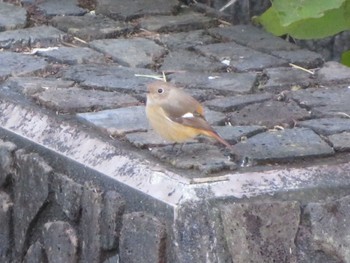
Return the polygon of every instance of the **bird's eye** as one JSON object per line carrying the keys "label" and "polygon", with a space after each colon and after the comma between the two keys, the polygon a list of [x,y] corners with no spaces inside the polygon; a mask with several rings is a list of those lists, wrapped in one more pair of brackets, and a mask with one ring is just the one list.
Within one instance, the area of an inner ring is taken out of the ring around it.
{"label": "bird's eye", "polygon": [[164,89],[160,88],[156,91],[160,94],[162,94],[164,91]]}

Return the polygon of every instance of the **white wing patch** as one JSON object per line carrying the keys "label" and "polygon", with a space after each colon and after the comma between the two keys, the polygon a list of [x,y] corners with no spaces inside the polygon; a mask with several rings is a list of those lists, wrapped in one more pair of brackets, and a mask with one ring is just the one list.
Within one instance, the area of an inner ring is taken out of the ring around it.
{"label": "white wing patch", "polygon": [[186,112],[183,116],[182,114],[182,118],[194,118],[194,117],[193,113],[189,112],[187,114]]}

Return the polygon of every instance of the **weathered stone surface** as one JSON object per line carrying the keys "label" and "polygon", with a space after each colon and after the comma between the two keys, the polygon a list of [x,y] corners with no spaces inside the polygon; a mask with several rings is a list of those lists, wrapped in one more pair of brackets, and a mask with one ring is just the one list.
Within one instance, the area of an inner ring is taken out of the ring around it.
{"label": "weathered stone surface", "polygon": [[183,86],[187,88],[191,88],[206,89],[215,90],[225,92],[232,94],[242,94],[251,92],[256,82],[257,74],[252,72],[246,73],[220,73],[210,74],[198,72],[185,72],[181,73],[175,73],[170,75],[171,82],[175,83],[176,85]]}
{"label": "weathered stone surface", "polygon": [[52,78],[30,77],[11,77],[6,80],[4,86],[23,94],[27,96],[30,96],[38,92],[44,91],[49,89],[53,89],[68,88],[73,86],[75,82],[60,79]]}
{"label": "weathered stone surface", "polygon": [[225,126],[215,126],[213,127],[220,135],[223,138],[227,141],[231,143],[239,142],[240,141],[244,141],[248,138],[253,136],[259,133],[266,131],[266,127],[254,125],[248,126],[238,126],[234,125],[234,126],[227,125]]}
{"label": "weathered stone surface", "polygon": [[134,145],[139,148],[151,147],[156,146],[161,146],[173,144],[172,142],[169,142],[163,139],[153,130],[149,130],[146,132],[135,132],[126,134],[125,136],[129,142],[130,142]]}
{"label": "weathered stone surface", "polygon": [[342,132],[344,133],[335,134],[328,136],[329,141],[332,143],[333,147],[336,151],[349,151],[350,149],[350,132]]}
{"label": "weathered stone surface", "polygon": [[48,50],[40,50],[35,53],[36,55],[47,58],[49,62],[54,62],[64,64],[73,65],[77,64],[100,63],[106,63],[107,59],[104,55],[92,49],[85,47],[58,47]]}
{"label": "weathered stone surface", "polygon": [[43,247],[41,243],[37,241],[29,247],[23,261],[23,263],[31,263],[46,262],[43,260],[45,260]]}
{"label": "weathered stone surface", "polygon": [[323,67],[319,70],[318,70],[316,75],[319,82],[324,85],[335,84],[348,84],[350,80],[350,71],[349,67],[346,67],[346,66],[334,61],[330,61],[326,63],[325,63]]}
{"label": "weathered stone surface", "polygon": [[28,229],[32,221],[45,203],[48,197],[48,177],[52,170],[39,155],[34,153],[27,154],[22,150],[16,151],[16,163],[17,170],[14,179],[14,199],[13,222],[16,227],[14,229],[15,252],[16,257],[20,256],[24,252],[23,249],[27,236]]}
{"label": "weathered stone surface", "polygon": [[281,67],[279,68],[269,68],[263,71],[267,74],[268,79],[267,82],[258,87],[261,89],[274,92],[295,89],[306,88],[311,86],[316,83],[312,75],[304,71],[297,69],[289,67]]}
{"label": "weathered stone surface", "polygon": [[319,54],[308,50],[302,49],[298,50],[288,51],[282,50],[272,51],[271,54],[275,56],[288,61],[289,62],[305,68],[316,68],[322,66],[324,62],[322,55]]}
{"label": "weathered stone surface", "polygon": [[202,30],[192,30],[194,31],[168,34],[162,34],[156,37],[152,37],[154,40],[159,42],[168,49],[170,50],[174,50],[193,49],[193,47],[208,44],[214,43],[215,39],[206,33],[206,31]]}
{"label": "weathered stone surface", "polygon": [[14,30],[20,28],[24,28],[26,24],[27,17],[27,13],[25,9],[11,4],[1,2],[0,5],[0,33],[1,31],[10,30]]}
{"label": "weathered stone surface", "polygon": [[81,262],[100,262],[101,242],[101,220],[102,200],[102,196],[97,190],[92,188],[85,184],[83,191],[82,202],[81,227]]}
{"label": "weathered stone surface", "polygon": [[341,262],[350,262],[349,239],[350,232],[348,226],[348,221],[350,217],[350,208],[349,204],[350,200],[349,196],[333,201],[317,203],[308,203],[304,211],[309,218],[312,243],[315,248],[322,251],[326,254],[341,260]]}
{"label": "weathered stone surface", "polygon": [[350,119],[336,118],[323,118],[319,119],[315,119],[303,121],[297,123],[298,126],[303,127],[309,128],[315,131],[316,133],[324,135],[330,135],[338,133],[346,132],[350,131]]}
{"label": "weathered stone surface", "polygon": [[232,113],[230,120],[231,123],[235,125],[256,125],[265,126],[271,128],[278,125],[286,128],[290,127],[294,127],[297,120],[303,120],[310,117],[310,113],[306,110],[298,106],[295,102],[291,101],[286,102],[273,100],[269,100],[261,103],[256,103],[248,105],[243,108]]}
{"label": "weathered stone surface", "polygon": [[83,112],[101,110],[111,108],[115,108],[134,105],[140,104],[137,100],[131,96],[127,94],[123,94],[118,92],[112,92],[97,90],[88,90],[80,88],[73,87],[64,89],[60,88],[50,88],[42,92],[37,93],[32,96],[38,103],[58,112],[64,113],[68,113]]}
{"label": "weathered stone surface", "polygon": [[24,48],[46,47],[53,46],[60,44],[61,40],[67,36],[67,34],[53,27],[45,25],[41,26],[23,29],[14,30],[2,32],[0,34],[0,48],[9,49],[14,50]]}
{"label": "weathered stone surface", "polygon": [[12,236],[10,236],[11,232],[11,227],[10,222],[12,221],[11,212],[13,204],[11,199],[9,195],[6,193],[1,191],[0,194],[0,220],[1,224],[0,233],[0,258],[1,262],[8,263],[6,262],[11,262],[11,253],[12,243],[11,245]]}
{"label": "weathered stone surface", "polygon": [[155,72],[151,71],[152,70],[138,68],[136,69],[118,66],[119,65],[95,65],[88,64],[84,65],[80,65],[72,66],[63,72],[63,78],[66,79],[73,80],[79,83],[83,86],[87,86],[94,89],[113,90],[127,92],[140,92],[144,94],[146,91],[146,84],[149,83],[154,82],[154,79],[144,77],[140,76],[134,76],[138,74],[143,75],[155,75]]}
{"label": "weathered stone surface", "polygon": [[77,220],[80,214],[83,186],[75,182],[71,179],[62,174],[58,174],[54,173],[53,178],[51,186],[54,193],[55,201],[58,203],[62,210],[69,219],[75,221]]}
{"label": "weathered stone surface", "polygon": [[162,222],[157,218],[141,212],[135,212],[128,214],[123,215],[123,225],[120,236],[120,261],[132,263],[137,262],[152,263],[157,262],[162,263],[166,263],[166,229]]}
{"label": "weathered stone surface", "polygon": [[171,32],[188,31],[193,30],[204,29],[215,26],[219,23],[217,20],[199,13],[191,12],[184,13],[173,16],[150,16],[139,19],[140,27],[149,31],[164,32]]}
{"label": "weathered stone surface", "polygon": [[45,250],[48,260],[48,262],[66,263],[69,262],[76,262],[78,257],[77,253],[78,245],[78,238],[74,229],[69,223],[61,221],[57,221],[53,222],[49,222],[44,225],[42,232],[42,237]]}
{"label": "weathered stone surface", "polygon": [[101,220],[101,245],[104,250],[108,250],[117,249],[119,244],[119,240],[120,232],[122,224],[122,218],[125,208],[125,200],[117,192],[113,191],[109,191],[105,193],[103,200],[103,204]]}
{"label": "weathered stone surface", "polygon": [[41,1],[38,5],[39,10],[41,10],[45,15],[50,16],[62,16],[73,15],[80,16],[86,13],[88,11],[78,6],[78,1],[76,0],[63,0],[59,1],[51,0],[43,0],[45,1]]}
{"label": "weathered stone surface", "polygon": [[210,142],[205,143],[195,143],[193,144],[189,143],[175,147],[171,146],[166,146],[152,149],[151,153],[158,158],[178,168],[199,170],[203,174],[209,174],[218,172],[226,170],[233,170],[237,168],[236,164],[217,147],[210,144]]}
{"label": "weathered stone surface", "polygon": [[58,16],[54,17],[51,21],[52,25],[63,31],[73,35],[87,41],[90,41],[94,39],[110,38],[114,38],[119,36],[124,35],[129,32],[133,31],[133,27],[123,22],[113,20],[106,17],[100,16],[84,15],[86,16]]}
{"label": "weathered stone surface", "polygon": [[228,65],[238,72],[257,70],[260,70],[265,68],[274,67],[284,66],[288,64],[286,60],[281,59],[255,50],[235,43],[236,42],[229,42],[225,43],[210,44],[205,46],[201,46],[194,48],[207,57],[213,57],[217,60]]}
{"label": "weathered stone surface", "polygon": [[300,208],[298,202],[262,202],[260,203],[248,203],[225,205],[221,205],[221,214],[227,246],[232,258],[232,262],[254,262],[258,263],[263,262],[297,262],[296,257],[296,249],[294,241],[298,229],[300,214]]}
{"label": "weathered stone surface", "polygon": [[9,175],[13,173],[14,166],[14,162],[13,158],[14,152],[17,148],[16,145],[11,142],[5,142],[1,140],[0,141],[0,186],[1,186],[5,183],[8,178]]}
{"label": "weathered stone surface", "polygon": [[98,0],[96,8],[96,13],[106,15],[115,18],[120,19],[129,20],[133,18],[149,15],[169,15],[175,10],[178,5],[178,1],[174,0],[165,1],[159,0],[137,0],[130,2],[125,2],[121,0]]}
{"label": "weathered stone surface", "polygon": [[17,53],[7,52],[0,52],[0,80],[4,79],[10,76],[23,76],[27,75],[44,70],[47,66],[47,62],[44,59],[27,55]]}
{"label": "weathered stone surface", "polygon": [[95,49],[103,53],[108,56],[110,56],[113,60],[121,65],[129,67],[151,67],[158,60],[165,55],[165,49],[155,43],[154,41],[142,38],[130,38],[128,39],[111,39],[97,40],[90,42],[90,46]]}
{"label": "weathered stone surface", "polygon": [[283,161],[287,161],[294,160],[298,158],[306,157],[325,156],[334,154],[333,149],[316,134],[312,130],[304,128],[295,128],[293,129],[287,129],[280,131],[267,132],[256,135],[243,142],[237,143],[234,147],[235,153],[240,157],[246,158],[252,162]]}
{"label": "weathered stone surface", "polygon": [[225,42],[229,41],[233,41],[241,45],[250,47],[250,48],[258,50],[262,52],[269,53],[273,51],[289,51],[301,49],[298,46],[288,42],[278,37],[276,37],[265,31],[251,25],[235,25],[237,26],[221,27],[213,28],[208,30],[209,33],[215,37],[224,40]]}
{"label": "weathered stone surface", "polygon": [[194,71],[217,72],[222,72],[226,70],[227,66],[216,61],[212,59],[198,54],[192,51],[184,50],[180,50],[178,51],[172,51],[165,57],[161,67],[161,71],[169,72],[186,71],[190,71],[188,72]]}
{"label": "weathered stone surface", "polygon": [[105,263],[117,263],[121,262],[119,260],[119,254],[117,254],[115,255],[110,257],[104,261],[102,262]]}
{"label": "weathered stone surface", "polygon": [[211,110],[206,107],[204,107],[204,114],[206,119],[209,124],[214,125],[224,125],[226,120],[226,115],[223,113],[216,111]]}
{"label": "weathered stone surface", "polygon": [[105,129],[109,134],[114,135],[123,135],[126,133],[141,131],[146,131],[148,126],[145,110],[145,106],[135,106],[131,107],[127,107],[118,109],[87,113],[83,113],[77,114],[78,118],[82,120],[92,124],[99,128]]}
{"label": "weathered stone surface", "polygon": [[346,87],[336,87],[334,88],[315,88],[303,90],[298,91],[291,93],[293,99],[297,101],[300,105],[307,108],[311,110],[312,116],[318,117],[346,117],[350,115],[350,106],[349,102],[350,98],[350,89]]}
{"label": "weathered stone surface", "polygon": [[243,107],[253,103],[262,102],[268,100],[272,98],[272,94],[253,94],[251,95],[238,95],[236,96],[219,98],[208,101],[204,103],[208,108],[213,110],[220,111],[231,111],[240,109]]}

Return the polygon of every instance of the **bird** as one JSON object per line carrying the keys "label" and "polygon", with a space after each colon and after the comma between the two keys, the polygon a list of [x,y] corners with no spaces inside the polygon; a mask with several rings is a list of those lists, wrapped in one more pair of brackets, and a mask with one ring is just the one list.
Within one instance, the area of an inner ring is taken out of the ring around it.
{"label": "bird", "polygon": [[232,146],[215,131],[205,119],[203,106],[194,98],[183,90],[168,82],[160,81],[156,81],[147,85],[148,91],[146,105],[146,115],[151,126],[163,139],[175,143],[183,143],[200,135],[210,137],[215,139],[230,149]]}

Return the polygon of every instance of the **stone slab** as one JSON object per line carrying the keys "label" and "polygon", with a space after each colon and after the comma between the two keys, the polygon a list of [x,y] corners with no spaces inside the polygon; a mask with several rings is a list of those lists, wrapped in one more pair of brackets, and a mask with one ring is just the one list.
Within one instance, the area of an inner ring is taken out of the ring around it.
{"label": "stone slab", "polygon": [[135,98],[129,95],[118,92],[112,92],[97,90],[89,90],[76,87],[70,88],[49,88],[44,91],[37,93],[31,96],[37,103],[53,110],[60,113],[73,113],[80,112],[99,111],[104,109],[124,107],[127,106],[138,105],[139,103]]}
{"label": "stone slab", "polygon": [[57,16],[52,19],[50,23],[54,26],[63,31],[69,34],[71,34],[86,41],[90,41],[96,39],[111,38],[115,38],[124,35],[133,31],[133,27],[123,22],[113,20],[109,18],[102,16],[87,15],[83,16]]}
{"label": "stone slab", "polygon": [[50,62],[72,65],[78,64],[101,63],[106,63],[108,60],[104,55],[94,50],[87,47],[57,47],[47,50],[40,50],[34,53],[37,55],[46,58]]}
{"label": "stone slab", "polygon": [[323,65],[324,61],[322,55],[305,49],[302,49],[298,50],[288,51],[282,50],[272,51],[271,54],[275,56],[288,61],[289,62],[305,68],[314,69]]}
{"label": "stone slab", "polygon": [[260,70],[271,67],[276,67],[288,65],[287,61],[258,51],[235,43],[236,42],[228,42],[226,43],[221,43],[211,44],[204,46],[196,47],[195,49],[207,57],[213,57],[217,60],[221,62],[226,64],[231,67],[236,71],[240,72],[249,71]]}
{"label": "stone slab", "polygon": [[224,139],[232,144],[242,141],[242,142],[246,140],[246,139],[262,132],[266,131],[266,127],[256,125],[246,126],[241,126],[237,125],[233,126],[228,125],[224,126],[215,126],[213,127],[220,135]]}
{"label": "stone slab", "polygon": [[127,133],[141,131],[146,131],[148,126],[147,119],[144,106],[135,106],[131,107],[127,107],[118,109],[109,110],[105,110],[97,112],[85,113],[81,113],[77,114],[78,118],[95,126],[102,129],[106,130],[109,134],[118,136],[123,135]]}
{"label": "stone slab", "polygon": [[261,93],[261,94],[242,95],[232,96],[222,97],[207,101],[203,104],[206,106],[210,109],[223,112],[226,112],[240,109],[250,104],[266,101],[271,99],[273,95],[269,94],[265,94]]}
{"label": "stone slab", "polygon": [[37,5],[38,9],[42,11],[46,16],[62,16],[73,15],[80,16],[85,14],[88,10],[79,7],[78,2],[77,0],[62,0],[58,1],[52,0],[43,0]]}
{"label": "stone slab", "polygon": [[189,88],[208,89],[212,92],[216,92],[212,90],[214,90],[229,94],[241,94],[250,93],[254,87],[257,80],[257,74],[252,72],[244,73],[219,73],[211,74],[199,72],[184,72],[182,73],[174,73],[169,76],[171,82],[177,85],[182,86]]}
{"label": "stone slab", "polygon": [[333,147],[336,151],[349,151],[350,149],[350,132],[342,132],[344,133],[335,134],[328,136],[329,141],[332,143]]}
{"label": "stone slab", "polygon": [[25,27],[27,22],[27,13],[26,9],[21,7],[6,3],[1,2],[0,5],[0,31],[13,30]]}
{"label": "stone slab", "polygon": [[9,178],[9,176],[14,172],[13,161],[14,163],[14,158],[13,158],[15,150],[17,150],[17,146],[14,144],[10,142],[5,142],[2,140],[0,140],[0,186],[3,186]]}
{"label": "stone slab", "polygon": [[295,160],[299,158],[312,157],[319,157],[333,155],[335,151],[312,130],[305,128],[295,128],[293,129],[287,129],[280,131],[270,131],[256,135],[243,142],[239,142],[234,146],[234,150],[237,156],[250,163],[250,165],[256,162],[282,161],[283,162]]}
{"label": "stone slab", "polygon": [[0,53],[0,81],[10,76],[24,76],[40,72],[45,70],[48,65],[46,61],[42,58],[34,57],[34,56],[17,53],[4,51]]}
{"label": "stone slab", "polygon": [[130,2],[126,2],[121,0],[98,0],[96,8],[96,14],[100,14],[108,16],[117,19],[129,20],[135,18],[143,16],[162,15],[169,15],[176,11],[178,5],[179,5],[178,1],[174,0],[165,1],[159,0],[138,0]]}
{"label": "stone slab", "polygon": [[170,51],[168,55],[164,59],[164,60],[160,69],[161,71],[170,72],[194,72],[198,71],[211,72],[221,72],[226,71],[227,66],[212,59],[201,55],[196,53],[192,51],[184,50],[180,50],[178,51]]}
{"label": "stone slab", "polygon": [[[25,263],[33,263],[42,262],[46,259],[44,252],[43,247],[41,243],[38,241],[31,245],[30,246],[25,255],[23,261]],[[45,258],[44,260],[44,256]]]}
{"label": "stone slab", "polygon": [[[96,64],[87,64],[85,65],[78,65],[72,66],[63,71],[63,78],[66,79],[75,81],[81,84],[81,86],[85,86],[91,88],[112,91],[120,91],[128,93],[141,93],[145,96],[146,90],[146,85],[149,83],[154,82],[154,79],[146,76],[158,76],[155,72],[147,69],[122,67],[115,64],[98,65]],[[147,75],[145,76],[137,76],[139,75]]]}
{"label": "stone slab", "polygon": [[192,12],[184,12],[186,13],[181,13],[175,16],[149,16],[138,19],[140,28],[144,29],[148,31],[161,32],[159,33],[166,32],[171,32],[188,31],[209,28],[218,25],[218,21],[208,16],[206,16],[200,13]]}
{"label": "stone slab", "polygon": [[199,46],[209,44],[216,42],[214,38],[207,34],[205,30],[192,30],[189,32],[185,32],[164,34],[160,34],[160,35],[155,37],[151,37],[151,39],[153,39],[161,44],[165,47],[170,50],[175,50],[192,49],[196,46]]}
{"label": "stone slab", "polygon": [[311,111],[312,115],[319,118],[322,117],[348,117],[350,114],[350,106],[349,102],[350,98],[350,89],[344,85],[340,85],[342,86],[331,88],[319,88],[311,89],[296,91],[291,93],[291,97],[298,102],[301,106],[306,108]]}
{"label": "stone slab", "polygon": [[11,234],[11,221],[13,220],[11,215],[12,213],[13,203],[9,195],[3,191],[0,191],[0,221],[2,226],[0,230],[0,258],[1,262],[11,262],[10,260],[11,250],[12,244],[10,243],[12,239]]}
{"label": "stone slab", "polygon": [[330,135],[338,133],[346,132],[350,131],[350,119],[346,118],[322,118],[318,119],[314,119],[302,121],[297,123],[298,127],[304,127],[309,128],[315,131],[316,133],[324,135]]}
{"label": "stone slab", "polygon": [[271,100],[258,103],[248,105],[241,109],[237,110],[233,112],[230,118],[230,122],[235,125],[257,125],[264,126],[269,128],[273,128],[275,126],[281,126],[285,128],[293,128],[297,121],[306,119],[310,117],[310,113],[305,109],[298,106],[298,104],[293,101],[284,101]]}
{"label": "stone slab", "polygon": [[137,132],[129,133],[125,135],[126,139],[135,146],[139,148],[145,148],[147,147],[149,149],[156,146],[172,145],[173,143],[167,141],[163,139],[153,130],[149,130],[146,132]]}
{"label": "stone slab", "polygon": [[123,66],[136,68],[137,67],[141,68],[150,67],[148,68],[154,67],[156,62],[165,55],[165,49],[154,42],[154,41],[142,38],[131,38],[127,39],[110,39],[96,40],[89,43],[90,47],[91,47],[99,51],[112,58],[112,60]]}
{"label": "stone slab", "polygon": [[35,27],[22,29],[13,30],[2,32],[0,32],[0,48],[14,50],[26,48],[45,47],[55,46],[60,44],[62,39],[66,38],[67,34],[54,27],[42,25],[42,26]]}
{"label": "stone slab", "polygon": [[346,84],[348,85],[350,81],[350,68],[337,62],[333,61],[327,61],[321,69],[317,71],[316,75],[317,79],[321,84],[325,85],[333,84],[331,85],[340,84]]}

